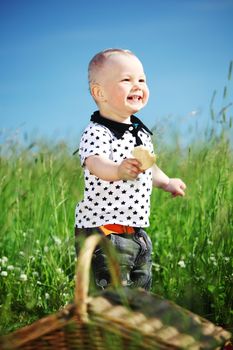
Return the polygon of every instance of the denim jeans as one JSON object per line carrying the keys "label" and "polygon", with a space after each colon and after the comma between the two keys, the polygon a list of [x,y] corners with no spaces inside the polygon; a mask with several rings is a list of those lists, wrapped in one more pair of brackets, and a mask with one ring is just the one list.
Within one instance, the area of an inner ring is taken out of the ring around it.
{"label": "denim jeans", "polygon": [[[111,234],[105,237],[110,240],[117,252],[121,271],[121,278],[123,286],[136,287],[140,287],[146,290],[151,290],[152,274],[151,270],[152,266],[152,260],[151,256],[152,250],[152,246],[150,238],[144,230],[140,228],[135,228],[135,234]],[[97,247],[95,250],[92,261],[92,267],[95,285],[99,289],[103,289],[107,287],[110,282],[110,275],[108,269],[105,255],[101,247]],[[81,240],[78,238],[85,237],[95,233],[103,234],[98,228],[84,228],[86,229],[75,228],[76,243],[75,245],[77,254],[79,253]]]}

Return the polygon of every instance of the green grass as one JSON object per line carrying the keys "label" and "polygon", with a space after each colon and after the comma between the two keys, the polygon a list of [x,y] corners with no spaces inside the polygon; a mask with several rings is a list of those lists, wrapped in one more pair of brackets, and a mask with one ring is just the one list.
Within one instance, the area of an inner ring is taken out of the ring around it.
{"label": "green grass", "polygon": [[[223,137],[208,144],[203,144],[196,150],[192,147],[185,157],[177,156],[177,153],[166,155],[162,161],[169,174],[175,174],[185,180],[187,187],[187,193],[185,198],[170,199],[167,194],[156,191],[153,196],[153,201],[150,232],[154,247],[154,291],[197,313],[202,315],[216,323],[233,327],[233,240],[232,236],[233,230],[233,153],[227,140]],[[171,157],[174,161],[174,166],[170,164]]]}
{"label": "green grass", "polygon": [[[67,145],[63,143],[50,146],[48,142],[39,142],[33,147],[24,148],[11,144],[3,151],[0,160],[0,222],[1,230],[0,253],[0,330],[2,334],[9,332],[57,310],[73,299],[75,260],[73,229],[75,204],[82,197],[83,180],[78,157],[73,156]],[[154,249],[153,256],[153,291],[164,296],[193,311],[217,323],[232,328],[233,322],[233,271],[232,266],[233,234],[233,152],[227,137],[223,134],[219,137],[213,136],[211,141],[192,146],[184,150],[174,145],[173,149],[165,148],[160,152],[158,164],[169,175],[183,178],[187,185],[187,192],[185,198],[171,198],[169,194],[155,189],[152,196],[151,225],[148,231],[152,239]]]}

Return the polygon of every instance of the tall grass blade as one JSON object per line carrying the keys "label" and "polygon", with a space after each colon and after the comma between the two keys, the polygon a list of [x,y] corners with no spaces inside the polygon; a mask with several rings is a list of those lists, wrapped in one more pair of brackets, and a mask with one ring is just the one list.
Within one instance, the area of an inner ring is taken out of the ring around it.
{"label": "tall grass blade", "polygon": [[229,65],[228,76],[228,81],[232,80],[231,79],[232,73],[232,69],[233,61],[231,61]]}

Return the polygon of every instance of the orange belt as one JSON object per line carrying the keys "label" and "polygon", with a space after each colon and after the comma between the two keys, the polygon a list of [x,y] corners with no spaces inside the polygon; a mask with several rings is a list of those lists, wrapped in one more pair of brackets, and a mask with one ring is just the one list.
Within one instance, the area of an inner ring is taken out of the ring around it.
{"label": "orange belt", "polygon": [[130,226],[126,226],[118,224],[108,224],[106,225],[98,227],[100,228],[100,229],[106,236],[113,233],[122,234],[126,233],[131,234],[135,233],[135,232],[134,228]]}

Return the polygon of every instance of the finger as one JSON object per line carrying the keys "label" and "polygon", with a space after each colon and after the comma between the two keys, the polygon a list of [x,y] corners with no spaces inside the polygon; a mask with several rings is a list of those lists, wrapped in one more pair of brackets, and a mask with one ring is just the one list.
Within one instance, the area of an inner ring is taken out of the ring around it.
{"label": "finger", "polygon": [[185,196],[185,195],[184,191],[180,189],[177,193],[178,196],[183,196],[181,197]]}
{"label": "finger", "polygon": [[127,176],[128,180],[135,180],[137,178],[137,174],[133,173],[129,173]]}
{"label": "finger", "polygon": [[141,171],[138,166],[134,165],[130,163],[126,163],[125,166],[125,168],[127,171],[139,174]]}
{"label": "finger", "polygon": [[182,182],[180,186],[181,189],[184,190],[186,189],[186,184]]}
{"label": "finger", "polygon": [[137,166],[138,168],[142,165],[141,162],[134,158],[128,158],[127,161],[131,164]]}
{"label": "finger", "polygon": [[141,171],[138,167],[134,166],[132,166],[131,169],[131,171],[137,174],[139,174]]}
{"label": "finger", "polygon": [[180,190],[178,191],[177,191],[173,193],[172,194],[173,197],[182,196],[182,197],[186,195],[185,194],[184,191]]}

